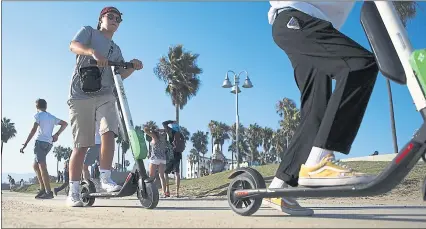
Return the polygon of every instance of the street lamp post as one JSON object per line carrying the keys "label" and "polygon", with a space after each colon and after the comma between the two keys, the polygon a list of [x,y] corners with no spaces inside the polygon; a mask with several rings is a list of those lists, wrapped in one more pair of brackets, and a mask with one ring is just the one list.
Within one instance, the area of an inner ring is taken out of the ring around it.
{"label": "street lamp post", "polygon": [[[239,108],[238,99],[238,95],[241,91],[239,88],[239,82],[240,76],[242,73],[246,73],[246,78],[244,83],[242,87],[245,88],[252,88],[253,86],[248,76],[248,72],[244,70],[245,71],[241,71],[238,75],[234,72],[230,70],[226,73],[226,77],[222,85],[223,88],[230,88],[232,87],[231,93],[233,93],[237,96],[235,96],[236,102],[236,144],[237,164],[237,168],[241,167],[239,166],[239,160],[239,113],[238,106]],[[234,85],[232,85],[227,74],[231,72],[234,76]],[[234,167],[233,162],[232,164],[232,170]]]}

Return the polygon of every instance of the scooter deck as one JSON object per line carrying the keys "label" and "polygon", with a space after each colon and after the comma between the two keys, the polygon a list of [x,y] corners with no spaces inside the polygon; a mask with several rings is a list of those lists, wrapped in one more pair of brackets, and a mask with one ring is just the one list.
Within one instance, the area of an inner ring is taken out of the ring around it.
{"label": "scooter deck", "polygon": [[[376,176],[373,180],[368,183],[355,185],[343,186],[320,187],[316,188],[309,187],[305,187],[278,189],[260,188],[262,189],[236,189],[233,193],[234,197],[238,199],[245,198],[292,197],[350,197],[373,196],[380,195],[388,192],[398,185],[406,176],[426,151],[426,124],[424,123],[410,142],[407,143],[396,156],[386,169]],[[243,168],[233,173],[229,178],[234,178],[245,172],[251,172]]]}

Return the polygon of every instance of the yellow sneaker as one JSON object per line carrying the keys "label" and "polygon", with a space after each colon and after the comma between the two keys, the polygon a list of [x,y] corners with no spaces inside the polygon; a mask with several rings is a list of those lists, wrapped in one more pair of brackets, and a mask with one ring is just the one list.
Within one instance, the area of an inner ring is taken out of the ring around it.
{"label": "yellow sneaker", "polygon": [[334,156],[330,155],[331,156],[324,157],[320,163],[314,166],[308,167],[302,164],[299,174],[299,179],[298,183],[302,186],[330,186],[353,185],[355,184],[368,183],[375,177],[367,174],[354,172],[353,169],[347,167],[334,159]]}
{"label": "yellow sneaker", "polygon": [[311,216],[315,213],[312,209],[301,207],[298,202],[294,199],[290,198],[264,198],[263,202],[265,205],[283,212],[290,215],[295,216]]}

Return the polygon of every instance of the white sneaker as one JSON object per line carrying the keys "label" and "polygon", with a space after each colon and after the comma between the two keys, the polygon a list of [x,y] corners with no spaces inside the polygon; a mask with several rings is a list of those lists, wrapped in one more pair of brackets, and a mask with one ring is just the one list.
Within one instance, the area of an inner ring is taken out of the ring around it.
{"label": "white sneaker", "polygon": [[105,190],[107,191],[105,192],[115,192],[120,191],[122,187],[121,186],[116,184],[111,178],[107,179],[101,179],[101,188]]}
{"label": "white sneaker", "polygon": [[67,197],[66,201],[66,205],[70,207],[83,207],[83,202],[81,201],[80,194],[78,193],[69,193],[71,194]]}

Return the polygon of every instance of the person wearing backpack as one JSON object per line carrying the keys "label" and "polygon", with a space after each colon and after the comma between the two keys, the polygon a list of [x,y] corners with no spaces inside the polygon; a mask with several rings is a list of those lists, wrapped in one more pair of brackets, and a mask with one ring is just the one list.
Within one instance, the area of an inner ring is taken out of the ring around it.
{"label": "person wearing backpack", "polygon": [[172,146],[173,154],[173,159],[167,163],[165,172],[166,176],[166,185],[167,183],[166,191],[166,195],[170,195],[169,193],[168,176],[172,171],[176,178],[176,197],[179,197],[180,177],[180,162],[182,158],[182,154],[186,147],[185,143],[186,143],[185,139],[183,135],[180,131],[180,128],[176,121],[169,120],[162,123],[163,126],[167,133],[169,137],[169,141]]}

